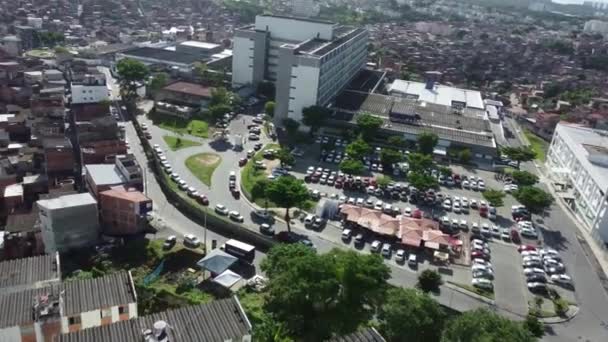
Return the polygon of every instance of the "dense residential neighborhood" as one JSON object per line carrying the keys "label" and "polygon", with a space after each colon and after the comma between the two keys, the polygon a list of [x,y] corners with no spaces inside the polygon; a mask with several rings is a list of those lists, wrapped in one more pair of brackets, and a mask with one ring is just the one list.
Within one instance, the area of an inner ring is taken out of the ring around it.
{"label": "dense residential neighborhood", "polygon": [[428,0],[333,1],[317,0],[178,0],[0,0],[0,341],[76,342],[81,341],[157,342],[244,341],[454,341],[606,341],[608,337],[608,51],[608,4],[592,0],[577,4],[546,0]]}

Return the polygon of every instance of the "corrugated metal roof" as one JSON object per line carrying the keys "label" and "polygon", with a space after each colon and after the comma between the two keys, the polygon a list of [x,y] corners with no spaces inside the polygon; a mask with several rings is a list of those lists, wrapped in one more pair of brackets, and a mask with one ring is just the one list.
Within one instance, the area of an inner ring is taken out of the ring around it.
{"label": "corrugated metal roof", "polygon": [[388,91],[397,93],[417,96],[419,101],[424,101],[449,106],[451,106],[453,101],[465,103],[467,107],[482,109],[484,109],[484,105],[481,94],[479,91],[458,88],[437,84],[436,83],[432,89],[426,89],[426,83],[401,80],[397,79],[389,86]]}
{"label": "corrugated metal roof", "polygon": [[21,286],[45,281],[60,280],[60,272],[56,254],[52,254],[12,260],[0,262],[0,289],[4,289],[17,286]]}
{"label": "corrugated metal roof", "polygon": [[132,342],[143,341],[142,330],[151,329],[156,321],[163,320],[169,325],[168,331],[169,341],[190,342],[222,342],[227,340],[240,341],[243,336],[251,334],[251,326],[236,297],[228,299],[218,300],[209,303],[196,306],[191,306],[115,323],[109,325],[86,329],[80,331],[59,336],[57,342]]}
{"label": "corrugated metal roof", "polygon": [[15,326],[33,321],[33,311],[34,299],[42,295],[57,295],[63,291],[63,316],[71,316],[88,311],[136,302],[135,294],[131,282],[131,278],[128,272],[122,271],[98,278],[83,280],[76,280],[45,287],[12,293],[0,296],[0,328]]}

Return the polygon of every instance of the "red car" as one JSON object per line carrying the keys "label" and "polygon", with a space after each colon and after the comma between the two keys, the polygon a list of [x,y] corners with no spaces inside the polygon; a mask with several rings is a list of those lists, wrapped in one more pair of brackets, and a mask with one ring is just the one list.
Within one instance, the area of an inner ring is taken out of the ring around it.
{"label": "red car", "polygon": [[421,210],[417,209],[415,209],[412,213],[412,217],[417,219],[421,219],[422,218],[422,214]]}
{"label": "red car", "polygon": [[376,187],[377,187],[377,183],[375,178],[371,178],[370,181],[370,185]]}
{"label": "red car", "polygon": [[207,197],[205,195],[201,194],[196,199],[199,203],[206,206],[209,205],[209,201]]}
{"label": "red car", "polygon": [[520,245],[518,248],[518,252],[529,251],[536,251],[536,247],[532,245]]}
{"label": "red car", "polygon": [[241,158],[239,161],[239,166],[241,166],[241,167],[245,165],[246,165],[246,164],[248,160],[247,158]]}
{"label": "red car", "polygon": [[518,230],[514,228],[512,228],[510,233],[511,237],[511,240],[515,243],[520,243],[521,241],[520,235]]}
{"label": "red car", "polygon": [[480,216],[483,217],[487,217],[488,215],[488,207],[481,207],[479,208]]}
{"label": "red car", "polygon": [[487,259],[488,257],[489,256],[480,251],[473,251],[471,254],[471,258],[478,258]]}
{"label": "red car", "polygon": [[340,189],[344,186],[343,185],[342,182],[335,182],[335,188]]}

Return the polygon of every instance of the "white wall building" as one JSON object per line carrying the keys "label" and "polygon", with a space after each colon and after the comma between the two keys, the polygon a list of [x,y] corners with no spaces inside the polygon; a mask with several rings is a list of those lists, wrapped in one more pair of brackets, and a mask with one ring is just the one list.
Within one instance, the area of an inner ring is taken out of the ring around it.
{"label": "white wall building", "polygon": [[93,75],[87,75],[81,80],[71,82],[71,103],[75,104],[98,103],[105,100],[109,100],[110,89],[107,84],[104,74],[97,74]]}
{"label": "white wall building", "polygon": [[547,156],[546,165],[553,184],[561,190],[561,197],[568,203],[579,220],[583,222],[585,227],[594,238],[605,243],[608,242],[608,131],[602,131],[570,124],[558,123]]}
{"label": "white wall building", "polygon": [[233,67],[232,82],[234,87],[250,86],[254,87],[263,80],[274,82],[276,90],[275,122],[280,123],[287,117],[300,121],[302,117],[302,109],[312,105],[327,105],[358,73],[365,65],[367,54],[368,33],[366,29],[342,26],[327,21],[266,15],[256,16],[255,24],[235,31],[233,55]]}

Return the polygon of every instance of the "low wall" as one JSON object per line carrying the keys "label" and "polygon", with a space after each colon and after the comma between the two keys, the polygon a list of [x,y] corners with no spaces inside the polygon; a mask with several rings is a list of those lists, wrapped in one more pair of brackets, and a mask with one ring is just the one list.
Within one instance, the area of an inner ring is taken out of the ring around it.
{"label": "low wall", "polygon": [[229,238],[233,238],[250,244],[262,251],[266,251],[276,243],[276,241],[244,226],[228,220],[228,219],[218,215],[212,210],[193,203],[187,198],[172,189],[168,183],[170,181],[165,176],[161,165],[149,142],[145,137],[141,128],[137,120],[133,120],[133,124],[144,149],[150,167],[154,176],[166,198],[173,205],[183,214],[191,220],[202,226],[205,226],[205,215],[207,229]]}

